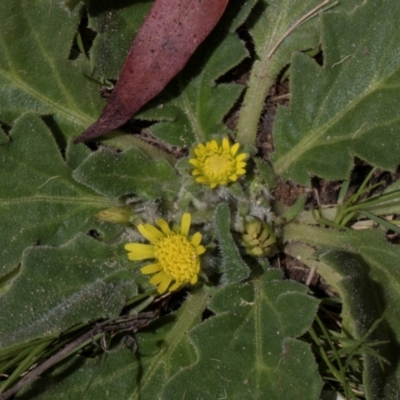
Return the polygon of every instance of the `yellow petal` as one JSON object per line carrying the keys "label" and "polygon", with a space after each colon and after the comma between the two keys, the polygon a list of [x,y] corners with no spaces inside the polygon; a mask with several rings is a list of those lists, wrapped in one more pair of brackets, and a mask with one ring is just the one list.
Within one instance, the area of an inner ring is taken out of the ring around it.
{"label": "yellow petal", "polygon": [[203,246],[198,246],[197,245],[196,250],[197,255],[199,255],[203,254],[206,250],[207,249]]}
{"label": "yellow petal", "polygon": [[152,277],[149,282],[153,285],[157,285],[162,282],[165,278],[168,278],[164,271],[161,271]]}
{"label": "yellow petal", "polygon": [[149,264],[141,268],[141,272],[144,274],[152,274],[158,272],[162,269],[161,265],[157,263],[153,263],[155,264]]}
{"label": "yellow petal", "polygon": [[131,260],[142,260],[150,258],[154,258],[154,246],[145,244],[133,243],[129,243],[125,245],[125,249],[129,251],[128,258]]}
{"label": "yellow petal", "polygon": [[165,277],[159,285],[157,289],[157,291],[161,294],[162,294],[167,291],[168,288],[172,280],[172,279],[167,276],[165,276]]}
{"label": "yellow petal", "polygon": [[199,183],[208,183],[208,179],[207,181],[204,177],[200,176],[196,178],[196,181]]}
{"label": "yellow petal", "polygon": [[232,156],[236,156],[235,155],[237,152],[240,146],[240,144],[239,143],[235,143],[232,147],[230,151]]}
{"label": "yellow petal", "polygon": [[191,240],[191,244],[195,246],[198,246],[200,243],[202,239],[202,237],[201,233],[197,232],[193,235],[193,236]]}
{"label": "yellow petal", "polygon": [[152,225],[150,224],[141,224],[137,226],[137,228],[142,235],[152,243],[155,244],[161,239],[165,237],[165,235]]}
{"label": "yellow petal", "polygon": [[242,161],[246,160],[248,155],[246,154],[248,153],[243,153],[239,154],[237,157],[236,155],[236,160],[238,161]]}
{"label": "yellow petal", "polygon": [[209,145],[209,149],[211,149],[213,151],[218,152],[219,148],[218,144],[216,140],[212,140],[212,141],[206,143]]}
{"label": "yellow petal", "polygon": [[229,177],[230,180],[234,182],[238,179],[237,175],[235,174],[237,173],[234,174],[230,176]]}
{"label": "yellow petal", "polygon": [[196,148],[194,150],[195,155],[199,158],[201,158],[205,155],[206,151],[206,147],[205,146],[201,144],[202,145],[200,145]]}
{"label": "yellow petal", "polygon": [[181,222],[181,229],[180,231],[182,235],[186,237],[188,236],[191,222],[191,216],[189,213],[185,213],[182,215]]}
{"label": "yellow petal", "polygon": [[236,168],[241,168],[243,169],[247,164],[246,162],[237,162],[236,164]]}
{"label": "yellow petal", "polygon": [[171,234],[172,232],[169,227],[168,223],[163,219],[160,219],[156,221],[157,224],[161,229],[164,234],[167,235]]}
{"label": "yellow petal", "polygon": [[170,292],[175,291],[181,286],[181,283],[177,282],[175,282],[169,289]]}
{"label": "yellow petal", "polygon": [[198,274],[194,275],[191,279],[190,283],[193,285],[196,283],[197,283],[198,279],[198,275],[196,275]]}
{"label": "yellow petal", "polygon": [[196,159],[189,159],[189,163],[198,168],[201,168],[202,167],[202,163]]}
{"label": "yellow petal", "polygon": [[225,136],[225,138],[223,138],[222,143],[222,149],[225,151],[229,151],[230,145],[228,140]]}

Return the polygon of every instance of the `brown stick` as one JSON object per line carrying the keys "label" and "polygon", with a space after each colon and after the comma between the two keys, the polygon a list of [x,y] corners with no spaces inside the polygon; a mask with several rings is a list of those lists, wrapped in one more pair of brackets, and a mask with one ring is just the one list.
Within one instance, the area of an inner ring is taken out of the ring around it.
{"label": "brown stick", "polygon": [[14,386],[0,395],[0,400],[6,400],[23,388],[31,383],[48,369],[65,358],[72,353],[75,349],[79,347],[87,341],[94,340],[96,335],[100,335],[96,340],[100,338],[104,333],[111,330],[116,331],[121,329],[126,331],[128,328],[134,333],[145,326],[158,315],[153,312],[148,312],[126,318],[121,318],[119,322],[115,322],[115,319],[104,321],[98,324],[93,328],[76,339],[41,364],[26,375]]}

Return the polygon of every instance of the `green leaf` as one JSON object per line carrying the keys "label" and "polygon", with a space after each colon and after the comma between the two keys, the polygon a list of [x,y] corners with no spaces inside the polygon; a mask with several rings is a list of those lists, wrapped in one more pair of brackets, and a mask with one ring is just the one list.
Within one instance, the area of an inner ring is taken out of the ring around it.
{"label": "green leaf", "polygon": [[236,31],[240,26],[244,24],[252,10],[259,0],[249,0],[245,2],[236,2],[227,9],[225,13],[227,19],[230,18],[234,21],[230,27],[230,32]]}
{"label": "green leaf", "polygon": [[80,233],[64,246],[57,248],[42,246],[26,249],[23,256],[20,275],[14,280],[8,292],[1,297],[0,319],[8,323],[0,325],[0,348],[5,348],[27,342],[36,338],[53,336],[76,324],[100,318],[118,316],[127,299],[136,295],[136,285],[133,280],[132,274],[127,271],[128,261],[121,247],[109,247]]}
{"label": "green leaf", "polygon": [[379,203],[373,205],[362,207],[364,209],[373,213],[377,215],[381,215],[400,214],[400,181],[398,180],[391,185],[386,188],[380,196],[376,197],[377,201],[379,198]]}
{"label": "green leaf", "polygon": [[79,8],[71,12],[60,2],[53,2],[24,0],[0,1],[0,22],[1,26],[0,37],[0,122],[10,125],[25,111],[34,111],[43,116],[46,122],[54,131],[66,137],[74,136],[95,121],[102,107],[103,102],[98,93],[98,87],[85,77],[84,72],[90,75],[89,62],[82,59],[68,60],[72,43],[81,15]]}
{"label": "green leaf", "polygon": [[298,54],[293,57],[291,69],[291,103],[289,108],[279,110],[274,127],[276,151],[272,159],[276,173],[304,184],[309,184],[310,178],[313,174],[332,180],[348,178],[352,165],[352,157],[357,156],[372,165],[391,170],[395,170],[400,161],[400,145],[398,140],[399,124],[397,109],[397,89],[400,79],[400,33],[395,22],[400,18],[400,4],[395,0],[382,1],[376,0],[368,0],[348,13],[331,13],[322,15],[322,44],[324,53],[324,64],[322,68],[306,55]]}
{"label": "green leaf", "polygon": [[266,163],[259,158],[255,158],[253,159],[256,165],[258,174],[259,176],[267,187],[270,190],[275,187],[276,183],[276,177],[270,165]]}
{"label": "green leaf", "polygon": [[94,30],[97,34],[90,52],[90,59],[93,72],[94,75],[110,79],[117,79],[126,57],[138,30],[153,3],[152,1],[140,2],[134,2],[127,7],[127,0],[113,0],[112,4],[106,0],[95,0],[88,3],[89,27]]}
{"label": "green leaf", "polygon": [[73,11],[75,7],[79,4],[81,0],[64,0],[65,6],[71,11]]}
{"label": "green leaf", "polygon": [[6,144],[8,142],[8,138],[6,134],[4,133],[3,128],[2,130],[0,126],[0,145]]}
{"label": "green leaf", "polygon": [[240,118],[238,123],[236,139],[244,145],[254,146],[259,123],[267,95],[277,76],[284,66],[289,64],[292,52],[313,48],[317,47],[319,36],[319,18],[313,18],[300,25],[285,38],[286,34],[295,26],[301,18],[322,2],[319,0],[259,0],[246,24],[250,29],[254,42],[257,59],[252,68],[244,101],[240,114]]}
{"label": "green leaf", "polygon": [[[216,28],[195,53],[182,72],[171,83],[162,94],[143,111],[137,114],[137,119],[154,120],[162,121],[149,128],[152,133],[159,138],[173,145],[182,146],[189,146],[198,141],[203,142],[210,139],[215,135],[227,135],[230,131],[223,122],[224,118],[235,103],[243,89],[242,85],[222,83],[216,84],[217,79],[241,62],[248,54],[243,44],[234,32],[229,32],[232,26],[232,19],[235,15],[241,22],[250,8],[244,0],[236,0],[228,5],[228,9]],[[253,2],[249,2],[251,7]]]}
{"label": "green leaf", "polygon": [[287,221],[285,222],[289,222],[297,217],[304,209],[307,199],[307,195],[300,195],[293,206],[286,210],[282,217]]}
{"label": "green leaf", "polygon": [[179,190],[179,179],[173,168],[163,159],[153,159],[149,158],[136,148],[132,148],[122,153],[116,153],[102,147],[97,153],[93,153],[75,170],[73,175],[76,180],[92,188],[92,189],[110,199],[116,199],[125,195],[134,193],[146,200],[161,198],[173,199],[177,194]]}
{"label": "green leaf", "polygon": [[[400,311],[398,305],[400,301],[400,280],[399,269],[400,247],[388,243],[382,233],[376,230],[354,231],[340,233],[336,231],[318,228],[292,225],[285,228],[285,238],[310,244],[313,248],[309,253],[313,253],[316,245],[320,250],[317,254],[322,263],[318,264],[318,271],[339,293],[343,301],[343,328],[356,339],[360,339],[369,330],[376,320],[384,316],[384,320],[367,340],[372,343],[378,340],[389,341],[376,348],[380,355],[388,359],[392,365],[382,370],[377,359],[368,354],[364,355],[365,360],[364,383],[367,399],[391,399],[400,389],[400,373],[398,337],[400,337]],[[298,257],[299,253],[290,252],[292,256]],[[301,258],[306,262],[311,256]]]}
{"label": "green leaf", "polygon": [[310,327],[318,307],[318,301],[306,295],[308,288],[295,282],[278,280],[279,272],[270,270],[264,278],[245,284],[234,283],[223,288],[214,296],[209,307],[217,314],[190,331],[189,338],[196,349],[197,361],[174,376],[163,391],[162,399],[171,400],[184,398],[191,399],[289,399],[319,399],[322,384],[309,345],[294,339],[302,334]]}
{"label": "green leaf", "polygon": [[24,115],[17,120],[10,134],[11,140],[6,144],[0,146],[0,162],[2,166],[0,170],[0,227],[0,242],[8,245],[0,247],[1,262],[0,277],[16,267],[19,262],[24,249],[39,242],[43,245],[59,246],[70,239],[79,231],[87,232],[92,229],[98,229],[101,233],[104,228],[95,221],[94,216],[99,210],[112,207],[114,203],[108,201],[72,179],[70,170],[63,159],[53,137],[43,122],[35,114],[29,113]]}
{"label": "green leaf", "polygon": [[[81,398],[94,399],[109,399],[112,392],[112,399],[129,399],[133,400],[158,399],[167,380],[182,368],[194,362],[196,358],[193,347],[187,340],[187,332],[195,325],[199,323],[208,297],[203,291],[198,291],[190,295],[178,312],[153,322],[148,328],[135,335],[138,342],[138,354],[126,349],[113,354],[106,354],[93,360],[78,357],[59,367],[50,376],[35,383],[18,399],[31,399],[35,395],[47,400],[63,398],[73,400]],[[59,375],[65,375],[61,381]]]}
{"label": "green leaf", "polygon": [[[376,348],[380,356],[384,357],[392,363],[392,367],[385,365],[383,371],[376,358],[367,353],[363,356],[365,361],[364,386],[368,399],[379,399],[392,398],[393,394],[400,389],[399,380],[400,376],[397,359],[394,355],[399,351],[395,343],[399,333],[399,313],[388,311],[394,304],[392,295],[396,297],[395,304],[398,304],[399,298],[398,286],[400,281],[397,279],[389,285],[388,277],[381,276],[376,279],[377,274],[371,270],[377,267],[380,269],[390,267],[394,259],[380,247],[380,256],[373,256],[375,266],[371,267],[371,259],[366,252],[362,251],[363,256],[339,250],[331,250],[319,258],[343,277],[339,285],[342,300],[344,305],[344,316],[346,323],[345,327],[351,327],[356,338],[360,338],[365,335],[375,322],[385,314],[386,321],[380,324],[374,332],[368,337],[367,344],[377,341],[390,342],[387,344],[383,344]],[[394,258],[398,261],[400,255],[398,251]],[[383,257],[384,262],[379,261],[379,266],[375,263]],[[391,369],[392,373],[388,373],[387,369]],[[390,328],[395,328],[394,333]],[[371,237],[367,242],[371,243]],[[396,369],[396,375],[392,374]],[[393,276],[389,279],[393,281]],[[388,297],[391,301],[387,301]]]}
{"label": "green leaf", "polygon": [[229,208],[226,203],[221,203],[216,208],[214,216],[214,228],[216,236],[218,240],[219,248],[222,255],[222,269],[223,273],[222,280],[224,284],[241,281],[250,275],[250,270],[241,257],[239,251],[234,242],[231,232],[231,221]]}

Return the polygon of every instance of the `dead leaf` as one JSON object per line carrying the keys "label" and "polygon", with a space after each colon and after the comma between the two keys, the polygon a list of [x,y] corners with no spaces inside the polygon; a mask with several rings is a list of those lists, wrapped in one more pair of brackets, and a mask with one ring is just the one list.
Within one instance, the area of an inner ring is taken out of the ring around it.
{"label": "dead leaf", "polygon": [[156,0],[135,38],[124,65],[118,81],[99,119],[76,139],[75,143],[87,141],[101,136],[119,127],[125,123],[141,108],[150,100],[163,90],[168,83],[186,64],[193,53],[200,44],[210,33],[221,17],[228,3],[228,0]]}

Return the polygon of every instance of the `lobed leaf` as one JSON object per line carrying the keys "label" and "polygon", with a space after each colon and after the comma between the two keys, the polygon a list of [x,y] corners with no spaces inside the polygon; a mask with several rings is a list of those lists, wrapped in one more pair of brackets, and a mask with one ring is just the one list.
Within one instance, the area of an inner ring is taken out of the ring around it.
{"label": "lobed leaf", "polygon": [[128,262],[126,258],[121,256],[121,246],[109,247],[81,233],[64,246],[57,248],[42,246],[25,249],[20,274],[13,282],[10,289],[0,298],[0,319],[8,323],[0,325],[0,348],[4,349],[8,347],[29,342],[34,339],[54,336],[76,324],[105,317],[118,316],[127,300],[136,294],[136,285],[131,274],[127,270]]}
{"label": "lobed leaf", "polygon": [[367,0],[347,13],[328,13],[322,15],[322,41],[324,64],[322,68],[306,55],[298,54],[293,57],[291,69],[291,103],[289,108],[279,110],[275,121],[274,132],[276,151],[272,158],[274,168],[277,174],[303,184],[309,184],[312,174],[331,180],[348,178],[352,165],[352,157],[357,156],[371,164],[389,170],[395,170],[400,161],[400,145],[397,139],[399,128],[399,119],[397,115],[397,90],[400,74],[400,33],[396,26],[396,22],[400,16],[400,4],[395,0],[382,1],[376,0]]}
{"label": "lobed leaf", "polygon": [[10,139],[7,143],[0,146],[0,162],[2,166],[0,170],[0,224],[1,228],[0,233],[0,255],[2,262],[0,270],[0,277],[18,266],[24,249],[39,242],[43,245],[59,246],[69,240],[79,231],[87,232],[92,229],[97,229],[103,233],[107,225],[100,225],[95,221],[94,216],[99,210],[111,207],[117,204],[101,197],[72,178],[70,169],[62,157],[55,141],[45,124],[32,112],[19,117],[10,133]]}
{"label": "lobed leaf", "polygon": [[[21,113],[34,112],[38,114],[53,132],[62,148],[67,146],[68,140],[94,122],[104,105],[99,89],[99,84],[94,78],[98,78],[97,67],[81,55],[74,59],[73,41],[77,34],[83,11],[83,7],[76,7],[78,2],[73,1],[49,3],[43,0],[1,1],[0,8],[0,23],[2,27],[0,34],[0,122],[10,128]],[[164,154],[131,135],[115,134],[107,139],[109,143],[124,150],[135,145],[151,156],[156,153],[158,158]],[[115,7],[127,8],[124,0],[112,2]],[[144,17],[145,8],[135,5],[134,10]],[[109,5],[103,3],[104,17],[110,16]],[[95,12],[101,10],[101,4],[93,8]]]}
{"label": "lobed leaf", "polygon": [[169,381],[161,397],[163,399],[219,399],[223,398],[238,399],[319,399],[322,384],[309,345],[294,339],[308,329],[314,318],[319,301],[306,295],[307,288],[295,282],[280,280],[280,273],[275,270],[267,273],[264,277],[245,284],[234,283],[226,286],[214,295],[209,307],[217,315],[210,318],[190,331],[189,338],[196,349],[197,361],[179,372]]}
{"label": "lobed leaf", "polygon": [[0,23],[2,27],[0,31],[0,122],[10,126],[24,112],[33,111],[43,116],[47,124],[62,137],[70,137],[92,122],[101,110],[102,101],[98,93],[98,86],[89,81],[83,73],[90,75],[89,62],[82,60],[68,60],[72,43],[81,15],[80,9],[70,11],[60,2],[49,2],[41,0],[0,1]]}

